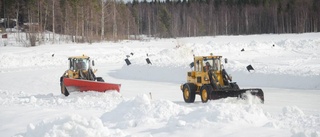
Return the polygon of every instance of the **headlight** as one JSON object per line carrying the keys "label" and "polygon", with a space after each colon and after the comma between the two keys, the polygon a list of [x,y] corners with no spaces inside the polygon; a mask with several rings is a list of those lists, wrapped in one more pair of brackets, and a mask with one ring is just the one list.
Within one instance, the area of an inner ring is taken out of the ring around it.
{"label": "headlight", "polygon": [[205,76],[204,79],[205,81],[209,81],[209,78]]}

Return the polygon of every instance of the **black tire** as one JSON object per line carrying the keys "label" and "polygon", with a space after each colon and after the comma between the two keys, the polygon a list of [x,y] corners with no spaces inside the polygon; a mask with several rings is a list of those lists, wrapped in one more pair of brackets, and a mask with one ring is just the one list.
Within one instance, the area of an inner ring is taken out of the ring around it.
{"label": "black tire", "polygon": [[97,77],[97,79],[96,77],[97,81],[101,82],[105,82],[104,81],[102,77]]}
{"label": "black tire", "polygon": [[203,85],[200,90],[200,94],[202,103],[206,103],[209,99],[211,95],[211,93],[213,89],[211,86],[207,85]]}
{"label": "black tire", "polygon": [[61,92],[63,95],[68,96],[69,94],[68,90],[67,90],[65,85],[63,83],[63,78],[60,79]]}
{"label": "black tire", "polygon": [[194,84],[186,83],[185,85],[184,83],[183,90],[183,97],[185,102],[188,103],[193,103],[195,99],[195,95],[196,87]]}

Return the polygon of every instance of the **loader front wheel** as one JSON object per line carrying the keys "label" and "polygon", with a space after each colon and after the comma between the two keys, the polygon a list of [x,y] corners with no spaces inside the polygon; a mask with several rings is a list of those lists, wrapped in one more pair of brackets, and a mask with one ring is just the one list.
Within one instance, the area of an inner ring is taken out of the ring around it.
{"label": "loader front wheel", "polygon": [[185,102],[188,103],[193,103],[195,99],[195,92],[196,88],[195,85],[193,85],[188,83],[184,85],[183,88],[183,97]]}
{"label": "loader front wheel", "polygon": [[63,83],[63,78],[60,83],[61,89],[61,93],[66,96],[70,95],[69,94],[68,90],[67,90],[65,85]]}
{"label": "loader front wheel", "polygon": [[206,85],[205,85],[201,87],[200,92],[201,100],[204,104],[205,103],[208,101],[211,91],[212,93],[212,88],[210,86]]}

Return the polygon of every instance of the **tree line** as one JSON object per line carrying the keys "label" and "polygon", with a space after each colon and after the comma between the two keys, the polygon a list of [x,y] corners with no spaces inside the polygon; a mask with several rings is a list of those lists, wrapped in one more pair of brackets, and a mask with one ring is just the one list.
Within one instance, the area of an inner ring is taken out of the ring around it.
{"label": "tree line", "polygon": [[0,5],[1,9],[0,14],[0,18],[13,18],[18,20],[15,26],[20,26],[24,23],[36,23],[38,28],[31,31],[41,33],[46,30],[54,32],[54,34],[61,34],[71,36],[70,41],[79,42],[94,42],[108,40],[131,39],[143,35],[162,38],[173,37],[209,36],[220,35],[235,35],[252,34],[275,33],[292,33],[319,32],[320,28],[320,0],[168,0],[164,1],[154,0],[150,2],[134,0],[126,3],[116,0],[1,0]]}

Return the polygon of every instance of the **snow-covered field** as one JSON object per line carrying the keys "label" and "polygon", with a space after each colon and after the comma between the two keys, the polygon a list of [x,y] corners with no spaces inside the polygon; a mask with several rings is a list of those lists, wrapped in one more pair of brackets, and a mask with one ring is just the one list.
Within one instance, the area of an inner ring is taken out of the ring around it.
{"label": "snow-covered field", "polygon": [[[153,39],[146,41],[123,41],[115,43],[110,42],[91,44],[55,44],[27,48],[14,45],[0,46],[0,135],[4,137],[16,136],[35,137],[45,136],[50,137],[103,137],[126,136],[149,137],[176,136],[238,136],[254,137],[258,136],[297,137],[320,137],[320,33],[307,33],[305,34],[275,34],[261,35],[204,37],[167,39]],[[202,103],[198,95],[195,103],[189,104],[184,103],[180,86],[185,81],[187,72],[194,55],[207,55],[211,53],[223,56],[229,60],[224,66],[241,88],[261,87],[265,94],[265,104],[260,104],[254,97],[247,100],[238,100],[234,98],[228,98]],[[67,97],[60,94],[59,78],[67,68],[67,56],[87,54],[96,61],[97,76],[101,76],[108,82],[122,84],[120,93],[114,91],[105,93],[89,92],[73,92]],[[248,72],[245,67],[251,63],[256,71]],[[126,55],[130,55],[131,66],[127,66],[125,63]],[[146,63],[146,58],[151,59],[152,65]],[[1,38],[0,42],[5,42]]]}

